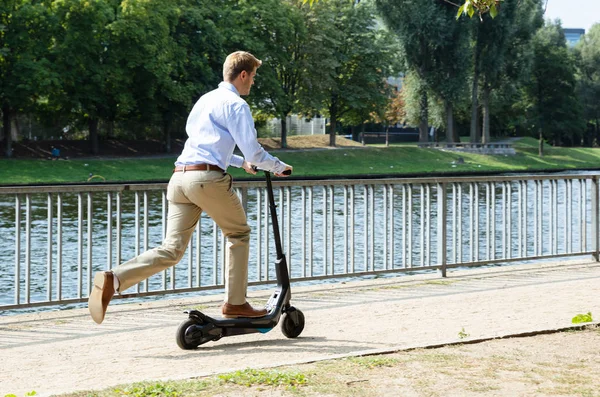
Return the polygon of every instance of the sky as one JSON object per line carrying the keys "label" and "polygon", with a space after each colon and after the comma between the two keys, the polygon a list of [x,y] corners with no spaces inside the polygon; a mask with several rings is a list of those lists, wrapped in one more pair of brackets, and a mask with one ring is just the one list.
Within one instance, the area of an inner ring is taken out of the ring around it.
{"label": "sky", "polygon": [[545,18],[553,20],[557,19],[561,19],[563,28],[583,28],[587,32],[594,23],[600,22],[600,0],[547,0],[547,4]]}

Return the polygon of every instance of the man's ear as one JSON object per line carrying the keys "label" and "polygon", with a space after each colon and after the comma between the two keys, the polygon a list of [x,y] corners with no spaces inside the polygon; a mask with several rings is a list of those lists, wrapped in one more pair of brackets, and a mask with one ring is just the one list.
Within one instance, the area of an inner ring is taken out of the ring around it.
{"label": "man's ear", "polygon": [[247,71],[243,70],[239,73],[241,74],[239,75],[241,79],[245,79],[246,78],[248,74]]}

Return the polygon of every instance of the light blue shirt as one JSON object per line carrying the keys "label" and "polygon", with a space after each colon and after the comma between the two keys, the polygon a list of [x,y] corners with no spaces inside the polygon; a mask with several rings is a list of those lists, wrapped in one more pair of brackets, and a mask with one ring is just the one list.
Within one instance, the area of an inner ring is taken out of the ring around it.
{"label": "light blue shirt", "polygon": [[[218,88],[205,94],[197,101],[189,115],[186,127],[188,138],[181,154],[174,165],[189,165],[201,163],[206,163],[216,165],[225,170],[231,165],[238,168],[242,167],[244,159],[262,169],[277,173],[283,172],[287,165],[265,151],[258,141],[253,119],[248,104],[242,99],[234,86],[227,82],[221,82]],[[244,157],[232,154],[237,144]]]}

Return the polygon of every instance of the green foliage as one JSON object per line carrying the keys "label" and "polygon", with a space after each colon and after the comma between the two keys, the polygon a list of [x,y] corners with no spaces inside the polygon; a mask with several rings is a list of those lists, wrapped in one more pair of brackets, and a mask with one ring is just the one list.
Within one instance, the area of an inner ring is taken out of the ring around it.
{"label": "green foliage", "polygon": [[399,363],[399,360],[396,358],[384,356],[368,356],[364,357],[352,357],[348,359],[352,363],[368,369],[372,369],[384,367],[392,367]]}
{"label": "green foliage", "polygon": [[481,20],[483,15],[484,14],[488,13],[494,19],[498,14],[498,10],[500,3],[505,0],[465,0],[465,3],[459,7],[457,12],[456,19],[459,19],[461,15],[467,14],[471,19],[477,12]]}
{"label": "green foliage", "polygon": [[115,389],[115,392],[121,396],[142,397],[178,397],[182,395],[178,390],[176,386],[171,385],[160,382],[156,383],[150,384],[135,384],[131,386],[124,389]]}
{"label": "green foliage", "polygon": [[437,110],[430,111],[429,105],[439,98],[448,105],[455,103],[464,89],[468,69],[464,67],[464,59],[468,57],[468,36],[463,22],[455,22],[452,4],[440,2],[415,2],[408,0],[375,0],[378,10],[386,24],[396,35],[399,41],[406,70],[413,76],[411,86],[406,97],[407,107],[414,110],[407,113],[413,125],[420,124],[420,141],[428,141],[428,125],[440,126],[446,124],[453,125],[452,107],[442,108],[442,112],[448,112],[448,118],[440,117],[434,122],[432,116]]}
{"label": "green foliage", "polygon": [[320,89],[325,91],[321,106],[325,108],[325,113],[330,117],[330,142],[334,143],[337,122],[341,121],[347,124],[362,124],[370,119],[372,113],[381,113],[386,106],[392,93],[391,87],[385,82],[386,78],[398,71],[397,42],[394,36],[377,25],[375,21],[375,10],[371,2],[362,2],[358,4],[344,0],[329,0],[315,8],[323,20],[323,25],[329,25],[331,30],[328,35],[327,49],[330,60],[326,67],[327,74],[324,78]]}
{"label": "green foliage", "polygon": [[267,370],[245,369],[247,370],[238,371],[231,373],[219,375],[218,378],[224,382],[247,386],[265,385],[268,386],[284,386],[293,388],[307,384],[308,381],[305,375],[298,373],[285,372],[274,370]]}
{"label": "green foliage", "polygon": [[49,55],[48,48],[52,45],[53,33],[56,27],[56,20],[49,7],[49,1],[21,0],[0,2],[0,24],[3,28],[0,32],[0,108],[3,118],[3,126],[5,138],[5,152],[7,156],[11,156],[12,144],[11,136],[8,132],[16,112],[31,112],[37,110],[40,106],[39,101],[57,87],[57,77],[52,68],[52,60]]}
{"label": "green foliage", "polygon": [[[257,73],[256,83],[249,99],[254,108],[263,114],[278,117],[283,120],[292,112],[299,112],[304,109],[310,109],[315,96],[303,96],[303,92],[310,91],[317,83],[321,73],[315,72],[316,64],[326,56],[321,47],[315,44],[323,41],[322,29],[316,26],[315,11],[307,7],[303,7],[295,0],[256,0],[240,2],[240,7],[234,7],[232,16],[242,33],[232,37],[231,45],[236,48],[251,48],[253,53],[265,61]],[[286,125],[282,122],[282,135],[285,147]]]}
{"label": "green foliage", "polygon": [[573,316],[572,322],[573,324],[577,324],[591,322],[593,321],[591,312],[589,312],[585,314],[577,314],[574,318]]}
{"label": "green foliage", "polygon": [[[485,17],[485,23],[473,22],[474,56],[474,75],[473,84],[480,87],[483,109],[482,132],[481,142],[489,143],[491,136],[491,116],[494,110],[493,95],[496,90],[518,84],[521,77],[528,75],[528,63],[530,59],[527,55],[527,49],[532,36],[543,22],[541,4],[540,0],[505,0],[502,13],[495,21]],[[476,124],[472,121],[477,119],[476,109],[472,109],[471,137],[479,141],[479,137],[474,128]],[[478,99],[475,95],[471,100],[473,104],[477,104]],[[473,93],[477,92],[478,87],[473,87]]]}
{"label": "green foliage", "polygon": [[[25,396],[36,396],[37,394],[37,392],[35,391],[30,391],[25,394]],[[7,394],[3,397],[18,397],[14,394]]]}
{"label": "green foliage", "polygon": [[[391,123],[399,118],[390,113],[390,86],[385,83],[386,77],[410,74],[403,95],[409,119],[420,127],[426,140],[429,125],[446,130],[448,139],[459,140],[454,125],[462,129],[471,119],[476,127],[481,124],[479,101],[484,102],[484,135],[504,133],[531,134],[543,126],[545,139],[557,144],[600,142],[600,59],[598,55],[600,28],[591,28],[573,54],[561,46],[547,55],[540,51],[543,39],[530,37],[541,24],[541,0],[472,0],[460,1],[369,0],[359,2],[344,0],[224,0],[217,2],[206,0],[16,0],[0,3],[0,108],[4,128],[26,116],[49,135],[88,138],[92,153],[102,137],[161,138],[167,151],[173,138],[184,136],[187,115],[197,97],[214,88],[221,78],[222,61],[229,52],[247,48],[264,62],[249,100],[256,114],[281,117],[293,113],[329,115],[331,132],[336,132],[336,125],[355,126],[377,118]],[[530,78],[535,56],[538,66],[548,62],[547,75],[559,70],[558,94],[546,90],[536,98],[537,77]],[[576,89],[573,94],[573,79],[564,70],[577,69]],[[472,20],[455,17],[460,6],[460,15],[480,16]],[[5,152],[10,152],[10,134],[5,138]],[[470,85],[472,111],[469,116],[468,86]],[[390,30],[383,28],[375,10]]]}
{"label": "green foliage", "polygon": [[465,331],[464,327],[462,327],[458,334],[459,339],[464,339],[469,337],[471,335]]}
{"label": "green foliage", "polygon": [[600,142],[600,23],[595,23],[581,39],[575,49],[575,57],[578,71],[577,76],[577,93],[582,107],[583,117],[587,124],[586,133],[586,140],[588,144],[592,144],[597,146]]}
{"label": "green foliage", "polygon": [[568,50],[563,32],[560,24],[550,23],[537,32],[533,40],[534,58],[531,79],[525,87],[526,114],[530,129],[534,135],[540,130],[545,139],[556,145],[579,143],[584,126],[581,114],[581,108],[576,95],[575,65],[572,53]]}

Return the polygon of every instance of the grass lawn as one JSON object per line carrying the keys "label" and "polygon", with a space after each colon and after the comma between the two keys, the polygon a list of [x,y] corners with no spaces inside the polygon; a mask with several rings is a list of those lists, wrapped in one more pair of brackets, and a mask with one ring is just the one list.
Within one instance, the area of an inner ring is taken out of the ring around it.
{"label": "grass lawn", "polygon": [[[554,148],[546,145],[544,158],[537,155],[537,141],[532,138],[524,138],[515,144],[517,154],[513,156],[497,155],[483,155],[418,148],[414,145],[394,145],[387,148],[379,146],[357,147],[350,147],[331,149],[272,151],[277,157],[294,166],[294,176],[299,177],[320,176],[320,177],[364,174],[385,175],[398,175],[433,174],[437,175],[462,173],[469,174],[482,172],[538,171],[572,169],[600,169],[600,148]],[[122,182],[127,181],[167,181],[172,172],[175,156],[171,158],[76,159],[56,161],[23,159],[0,159],[0,185],[25,184],[87,182],[91,174],[95,176],[92,181]],[[232,167],[228,170],[238,179],[249,176],[243,171]],[[460,157],[464,160],[464,164],[455,164]]]}

